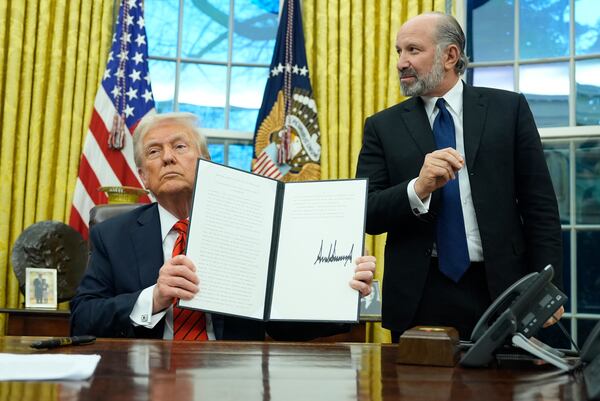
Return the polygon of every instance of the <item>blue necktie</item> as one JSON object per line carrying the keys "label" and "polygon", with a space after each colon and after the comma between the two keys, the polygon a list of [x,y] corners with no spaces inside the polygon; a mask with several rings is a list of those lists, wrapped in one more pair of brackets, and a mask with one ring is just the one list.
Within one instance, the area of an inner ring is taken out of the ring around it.
{"label": "blue necktie", "polygon": [[[441,189],[441,205],[437,220],[437,253],[441,272],[454,281],[458,282],[470,264],[459,187],[458,172],[455,179],[447,182]],[[434,121],[433,132],[438,150],[450,147],[456,149],[455,127],[452,117],[447,109],[443,98],[439,98],[436,103],[439,112]]]}

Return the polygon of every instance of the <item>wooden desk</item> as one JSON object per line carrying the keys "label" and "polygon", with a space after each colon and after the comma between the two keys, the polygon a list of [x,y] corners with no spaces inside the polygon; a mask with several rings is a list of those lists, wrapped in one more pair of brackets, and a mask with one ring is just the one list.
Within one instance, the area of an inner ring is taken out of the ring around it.
{"label": "wooden desk", "polygon": [[7,321],[6,334],[18,336],[22,335],[29,336],[68,336],[70,331],[69,323],[70,313],[68,310],[47,310],[39,309],[9,308],[0,308],[0,313],[7,313]]}
{"label": "wooden desk", "polygon": [[[0,313],[6,313],[8,317],[7,322],[6,335],[15,336],[68,336],[70,332],[69,320],[70,316],[70,311],[66,310],[41,310],[17,308],[0,308]],[[328,337],[324,337],[317,340],[319,342],[364,342],[366,335],[366,326],[365,321],[353,326],[349,332]]]}
{"label": "wooden desk", "polygon": [[[99,340],[93,345],[64,347],[50,352],[100,354],[102,358],[92,380],[88,382],[0,382],[0,394],[10,394],[13,399],[23,399],[50,400],[136,400],[140,399],[189,401],[196,400],[261,400],[309,400],[313,401],[360,400],[482,400],[489,401],[524,400],[586,400],[585,387],[577,377],[559,373],[551,367],[532,367],[524,370],[441,368],[396,365],[395,360],[396,347],[390,345],[362,344],[317,344],[214,342],[201,343],[153,340]],[[0,337],[0,352],[22,353],[41,352],[31,350],[28,346],[34,339],[30,337]]]}

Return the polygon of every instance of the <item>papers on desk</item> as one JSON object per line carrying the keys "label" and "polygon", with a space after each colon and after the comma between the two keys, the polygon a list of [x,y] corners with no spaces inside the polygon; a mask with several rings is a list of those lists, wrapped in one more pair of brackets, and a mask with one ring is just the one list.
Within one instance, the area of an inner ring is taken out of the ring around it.
{"label": "papers on desk", "polygon": [[25,380],[29,381],[38,380],[86,380],[92,375],[100,359],[100,355],[77,355],[55,354],[12,354],[0,353],[0,381],[10,381]]}

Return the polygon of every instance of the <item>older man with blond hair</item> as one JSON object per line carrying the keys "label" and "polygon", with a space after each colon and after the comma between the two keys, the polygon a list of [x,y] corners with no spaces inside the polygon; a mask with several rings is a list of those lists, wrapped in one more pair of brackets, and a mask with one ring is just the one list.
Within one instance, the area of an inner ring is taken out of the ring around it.
{"label": "older man with blond hair", "polygon": [[[205,139],[198,128],[196,116],[189,113],[166,113],[147,116],[139,123],[134,133],[134,157],[142,183],[155,196],[156,202],[115,217],[93,227],[90,232],[92,251],[86,272],[71,305],[71,330],[73,334],[90,334],[102,337],[128,337],[196,340],[263,340],[266,332],[275,339],[302,340],[338,333],[348,329],[345,325],[304,323],[271,323],[180,309],[173,304],[178,299],[191,299],[200,289],[194,263],[182,253],[192,201],[196,167],[198,158],[210,159]],[[349,285],[365,295],[369,293],[375,265],[375,258],[368,256],[358,258],[355,276]]]}

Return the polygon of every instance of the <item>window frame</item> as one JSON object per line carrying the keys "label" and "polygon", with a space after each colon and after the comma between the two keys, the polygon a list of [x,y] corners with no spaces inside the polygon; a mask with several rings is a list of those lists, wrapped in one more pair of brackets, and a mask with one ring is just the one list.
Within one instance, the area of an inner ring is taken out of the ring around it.
{"label": "window frame", "polygon": [[[227,68],[226,83],[226,94],[224,110],[224,117],[225,127],[222,129],[206,128],[202,128],[202,131],[206,137],[209,143],[222,143],[224,139],[228,141],[237,141],[237,143],[243,143],[252,144],[254,136],[254,132],[229,129],[231,106],[230,102],[231,96],[231,88],[232,72],[234,67],[257,67],[269,69],[270,64],[233,62],[233,38],[234,32],[232,28],[234,24],[234,4],[235,0],[229,0],[228,41],[227,61],[217,61],[201,59],[193,59],[182,57],[182,39],[184,12],[184,0],[178,0],[179,4],[178,8],[177,35],[176,52],[175,57],[148,55],[148,60],[175,62],[175,77],[173,97],[173,111],[179,111],[179,96],[181,69],[182,64],[195,64],[224,66]],[[279,0],[279,16],[281,13],[281,8],[284,0]],[[224,159],[227,160],[227,154]]]}

